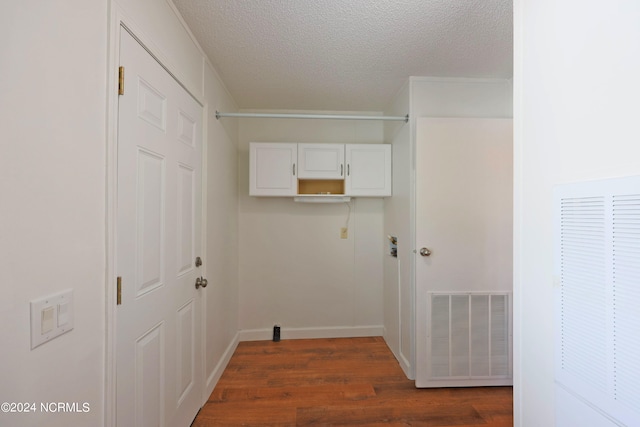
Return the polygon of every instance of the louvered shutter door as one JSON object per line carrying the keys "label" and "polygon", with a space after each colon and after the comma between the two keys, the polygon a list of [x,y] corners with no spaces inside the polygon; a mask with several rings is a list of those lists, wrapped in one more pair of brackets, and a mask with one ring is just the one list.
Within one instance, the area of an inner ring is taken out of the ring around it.
{"label": "louvered shutter door", "polygon": [[587,402],[592,407],[625,425],[635,425],[640,419],[640,311],[640,176],[563,185],[555,189],[555,273],[556,277],[555,302],[556,347],[555,362],[556,382],[570,393]]}

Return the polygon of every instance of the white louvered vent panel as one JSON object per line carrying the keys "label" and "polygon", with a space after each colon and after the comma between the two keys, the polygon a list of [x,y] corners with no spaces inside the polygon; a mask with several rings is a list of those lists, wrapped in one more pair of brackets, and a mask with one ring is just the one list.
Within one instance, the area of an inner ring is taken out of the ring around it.
{"label": "white louvered vent panel", "polygon": [[510,360],[509,319],[509,299],[507,294],[482,293],[446,294],[435,294],[431,295],[431,327],[429,347],[430,379],[471,379],[510,378],[511,373]]}
{"label": "white louvered vent panel", "polygon": [[613,197],[613,271],[614,379],[615,399],[637,411],[640,412],[640,370],[638,366],[640,362],[640,194]]}
{"label": "white louvered vent panel", "polygon": [[471,324],[472,328],[471,341],[471,347],[473,350],[471,354],[471,376],[490,376],[491,372],[490,348],[491,338],[489,334],[490,329],[489,324],[490,319],[489,304],[489,295],[471,295]]}
{"label": "white louvered vent panel", "polygon": [[561,302],[560,308],[561,346],[561,369],[575,375],[600,390],[606,390],[607,384],[606,358],[607,354],[606,321],[605,252],[605,212],[604,197],[584,197],[580,198],[566,198],[561,201],[560,260]]}
{"label": "white louvered vent panel", "polygon": [[[555,273],[557,284],[555,291],[555,381],[564,389],[619,425],[632,426],[640,425],[640,176],[558,185],[554,191],[555,249]],[[573,427],[571,410],[556,417],[558,427]],[[562,401],[557,401],[557,408],[564,408]]]}
{"label": "white louvered vent panel", "polygon": [[450,303],[448,295],[434,295],[432,299],[431,334],[432,345],[430,358],[431,364],[431,375],[434,377],[446,377],[450,376],[450,366],[449,362],[450,354]]}
{"label": "white louvered vent panel", "polygon": [[469,297],[466,295],[451,295],[451,376],[457,377],[462,376],[466,377],[469,376],[469,366],[470,362],[469,347],[470,330],[469,313]]}
{"label": "white louvered vent panel", "polygon": [[508,300],[507,295],[491,295],[491,360],[491,376],[505,376],[509,375],[509,351],[508,314]]}

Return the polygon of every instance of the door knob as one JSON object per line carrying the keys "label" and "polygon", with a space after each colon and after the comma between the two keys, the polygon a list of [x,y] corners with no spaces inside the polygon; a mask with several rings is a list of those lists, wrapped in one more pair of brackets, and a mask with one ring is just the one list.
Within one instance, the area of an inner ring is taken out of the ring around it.
{"label": "door knob", "polygon": [[421,256],[422,256],[426,257],[431,255],[431,251],[427,248],[423,247],[424,248],[421,248],[419,252]]}
{"label": "door knob", "polygon": [[195,288],[198,289],[201,287],[206,288],[208,283],[207,279],[203,278],[204,277],[199,277],[198,279],[197,277],[195,284]]}

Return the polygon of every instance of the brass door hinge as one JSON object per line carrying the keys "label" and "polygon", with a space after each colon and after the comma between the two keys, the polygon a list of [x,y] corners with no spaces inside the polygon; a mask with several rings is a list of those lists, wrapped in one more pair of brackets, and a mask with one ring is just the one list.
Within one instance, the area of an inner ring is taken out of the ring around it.
{"label": "brass door hinge", "polygon": [[117,278],[117,305],[121,305],[122,301],[122,279],[119,275]]}
{"label": "brass door hinge", "polygon": [[118,94],[120,95],[124,95],[124,73],[125,71],[123,66],[119,66],[118,86]]}

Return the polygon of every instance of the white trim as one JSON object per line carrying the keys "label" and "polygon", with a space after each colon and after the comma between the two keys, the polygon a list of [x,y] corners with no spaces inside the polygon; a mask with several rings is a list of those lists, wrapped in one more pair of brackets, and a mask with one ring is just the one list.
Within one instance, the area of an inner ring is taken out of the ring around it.
{"label": "white trim", "polygon": [[204,405],[207,401],[225,370],[238,345],[240,332],[238,332],[230,343],[210,375],[205,382],[205,388],[201,405]]}
{"label": "white trim", "polygon": [[[283,327],[281,330],[281,339],[307,339],[330,338],[364,337],[379,336],[383,336],[384,327],[381,325],[370,325],[372,326],[342,327],[334,327],[290,328]],[[238,332],[240,341],[261,341],[272,340],[272,335],[273,331],[270,327],[266,329],[254,329],[242,330]]]}
{"label": "white trim", "polygon": [[411,366],[408,360],[404,356],[401,352],[401,348],[398,348],[397,351],[389,344],[387,339],[388,335],[386,327],[382,329],[384,329],[382,338],[386,341],[385,342],[399,364],[408,380],[412,380],[416,379],[411,376]]}
{"label": "white trim", "polygon": [[[200,256],[202,260],[207,260],[207,214],[208,198],[207,194],[208,164],[208,120],[209,104],[206,102],[202,109],[202,119],[201,170],[201,242],[200,253],[195,256]],[[201,371],[203,376],[206,376],[207,330],[207,308],[209,293],[207,289],[203,287],[200,300],[200,333]],[[201,407],[205,403],[212,390],[207,392],[208,388],[209,380],[201,382]],[[205,261],[201,267],[201,275],[208,278],[208,263]],[[214,386],[219,378],[215,379]],[[219,362],[215,369],[221,364]]]}
{"label": "white trim", "polygon": [[387,326],[383,324],[383,328],[382,337],[392,353],[397,360],[398,358],[398,356],[390,344],[389,346],[388,337],[389,335]]}
{"label": "white trim", "polygon": [[409,358],[408,377],[412,379],[416,379],[417,341],[416,329],[417,315],[417,305],[419,300],[417,295],[416,276],[415,270],[416,266],[416,196],[416,136],[417,118],[412,113],[416,111],[414,104],[414,83],[416,79],[410,77],[409,96],[410,126],[409,157],[409,187],[409,237],[411,245],[409,263],[409,290],[412,302],[409,315],[410,323],[409,327],[410,331],[410,353]]}
{"label": "white trim", "polygon": [[523,117],[524,113],[523,100],[524,88],[523,84],[524,62],[523,42],[524,24],[524,6],[522,0],[515,0],[513,4],[514,38],[513,118],[514,128],[514,135],[513,152],[514,158],[513,171],[514,175],[513,184],[513,289],[512,307],[513,337],[512,343],[513,359],[513,405],[514,427],[524,426],[525,422],[522,409],[523,405],[522,338],[521,340],[523,303],[522,296],[522,230],[523,204],[522,200],[523,186],[523,160],[524,128]]}
{"label": "white trim", "polygon": [[105,188],[106,200],[105,273],[106,277],[105,290],[105,361],[104,418],[103,426],[108,427],[116,427],[116,340],[117,321],[115,300],[116,296],[115,284],[117,275],[116,255],[117,239],[117,141],[118,119],[118,95],[116,90],[117,74],[119,63],[119,30],[122,11],[114,1],[109,1],[109,5],[107,79],[106,144],[106,167]]}
{"label": "white trim", "polygon": [[415,380],[415,376],[413,375],[413,371],[412,367],[410,363],[404,356],[401,352],[399,358],[397,358],[401,368],[409,380]]}

